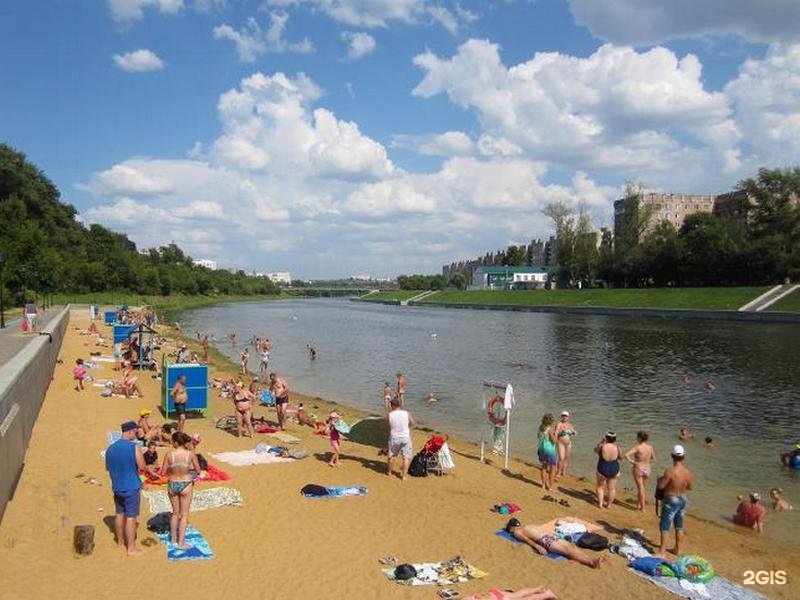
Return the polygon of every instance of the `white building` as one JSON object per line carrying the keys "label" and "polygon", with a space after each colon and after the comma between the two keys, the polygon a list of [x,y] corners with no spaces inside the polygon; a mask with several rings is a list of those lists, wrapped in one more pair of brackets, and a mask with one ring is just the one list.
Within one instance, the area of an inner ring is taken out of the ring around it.
{"label": "white building", "polygon": [[217,262],[209,259],[200,259],[192,261],[195,265],[207,268],[211,270],[217,270]]}
{"label": "white building", "polygon": [[274,283],[283,284],[291,284],[291,276],[290,272],[271,272],[263,274]]}

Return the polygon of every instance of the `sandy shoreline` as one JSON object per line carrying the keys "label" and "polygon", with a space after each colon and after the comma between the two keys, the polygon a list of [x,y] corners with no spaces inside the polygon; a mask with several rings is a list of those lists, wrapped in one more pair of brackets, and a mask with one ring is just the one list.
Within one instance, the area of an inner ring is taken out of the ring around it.
{"label": "sandy shoreline", "polygon": [[[103,521],[114,514],[109,482],[100,454],[106,445],[106,432],[135,417],[141,407],[152,408],[155,423],[160,421],[160,383],[143,372],[140,378],[145,399],[100,398],[100,388],[90,386],[82,393],[72,390],[72,367],[77,356],[87,357],[89,336],[80,336],[75,328],[89,326],[84,311],[73,311],[58,365],[34,431],[19,486],[0,526],[0,598],[139,597],[153,593],[189,593],[195,598],[435,598],[437,587],[404,587],[388,581],[380,571],[379,556],[393,555],[405,562],[440,561],[460,555],[490,576],[456,586],[463,595],[495,586],[510,589],[546,584],[562,598],[612,597],[623,598],[675,598],[627,571],[624,560],[613,555],[600,573],[567,561],[550,561],[492,535],[506,520],[488,509],[504,500],[522,505],[521,521],[541,523],[559,516],[576,516],[601,523],[612,541],[620,529],[641,527],[652,541],[657,535],[657,521],[650,508],[643,516],[620,505],[603,512],[594,507],[591,485],[572,478],[563,479],[555,496],[570,501],[571,509],[543,501],[536,468],[513,459],[508,475],[495,465],[481,465],[475,445],[451,439],[456,468],[452,474],[402,482],[385,474],[385,462],[374,446],[344,441],[341,467],[333,470],[325,465],[328,441],[293,423],[289,428],[311,455],[290,464],[233,467],[209,459],[234,477],[230,483],[199,483],[197,490],[225,484],[240,490],[246,504],[192,513],[190,520],[205,536],[215,553],[211,561],[167,562],[162,543],[145,549],[145,556],[130,560],[118,553],[109,526]],[[711,561],[717,572],[740,584],[745,571],[787,571],[788,584],[756,587],[770,598],[795,598],[800,592],[800,542],[778,548],[748,532],[690,517],[685,552],[699,554]],[[187,431],[203,435],[203,454],[253,448],[256,442],[279,443],[267,436],[238,439],[214,427],[215,418],[231,413],[231,405],[211,390],[207,419],[189,419]],[[312,501],[298,494],[304,483],[368,486],[367,497]],[[76,557],[71,549],[72,529],[77,524],[95,524],[97,546],[92,557]],[[293,396],[292,404],[302,401],[320,415],[334,406],[321,399]],[[110,363],[101,363],[102,368],[90,371],[97,378],[115,378]],[[361,413],[339,406],[346,421],[355,421]],[[430,434],[416,430],[413,442],[417,450]],[[258,408],[256,414],[274,420],[274,411]],[[211,373],[218,377],[222,363],[214,360]],[[153,537],[141,524],[140,540]],[[91,475],[102,485],[83,482]],[[142,520],[150,516],[144,501]]]}

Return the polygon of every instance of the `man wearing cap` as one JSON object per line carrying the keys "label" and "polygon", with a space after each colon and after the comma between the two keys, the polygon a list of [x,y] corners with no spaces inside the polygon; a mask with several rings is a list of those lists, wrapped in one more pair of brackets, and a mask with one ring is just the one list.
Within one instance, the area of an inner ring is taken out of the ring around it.
{"label": "man wearing cap", "polygon": [[741,501],[737,507],[735,516],[733,514],[733,522],[742,526],[751,528],[759,533],[764,533],[764,520],[766,513],[766,509],[762,503],[758,493],[753,492],[749,496],[749,500],[744,499],[740,496]]}
{"label": "man wearing cap", "polygon": [[139,477],[139,470],[146,468],[141,448],[134,443],[137,431],[139,427],[135,421],[127,421],[121,425],[122,437],[107,448],[105,454],[105,462],[112,481],[112,487],[115,506],[115,530],[118,547],[126,551],[128,556],[136,556],[142,553],[136,546],[136,532],[140,506],[141,481]]}
{"label": "man wearing cap", "polygon": [[669,531],[673,524],[675,529],[675,547],[669,551],[675,554],[679,554],[683,535],[684,517],[687,500],[685,495],[687,491],[692,489],[694,477],[691,471],[684,465],[685,451],[683,446],[679,444],[674,446],[671,454],[673,465],[667,468],[664,473],[657,481],[657,491],[662,497],[662,504],[660,524],[660,546],[656,555],[664,557]]}
{"label": "man wearing cap", "polygon": [[188,363],[190,358],[188,350],[186,344],[181,344],[178,352],[176,358],[176,362],[180,364]]}

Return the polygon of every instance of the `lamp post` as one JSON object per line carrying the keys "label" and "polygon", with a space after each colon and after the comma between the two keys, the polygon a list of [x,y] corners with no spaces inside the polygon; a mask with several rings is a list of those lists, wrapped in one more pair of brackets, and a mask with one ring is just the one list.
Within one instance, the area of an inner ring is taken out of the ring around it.
{"label": "lamp post", "polygon": [[4,255],[0,252],[0,329],[5,328],[4,307],[4,265],[5,259]]}

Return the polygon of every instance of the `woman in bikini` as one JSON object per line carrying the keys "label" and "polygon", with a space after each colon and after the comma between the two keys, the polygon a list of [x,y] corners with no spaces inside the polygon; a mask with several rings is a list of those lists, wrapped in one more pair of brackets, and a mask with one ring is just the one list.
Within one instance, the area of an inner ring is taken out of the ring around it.
{"label": "woman in bikini", "polygon": [[166,453],[162,466],[161,473],[168,477],[168,494],[172,507],[172,514],[170,520],[170,541],[175,544],[181,549],[187,549],[191,547],[185,540],[185,536],[188,523],[188,517],[193,491],[193,485],[192,472],[199,473],[200,467],[196,456],[187,446],[192,443],[191,436],[182,432],[175,432],[172,437],[173,449]]}
{"label": "woman in bikini", "polygon": [[655,461],[655,453],[653,447],[648,443],[649,435],[646,431],[639,431],[637,434],[638,443],[625,453],[625,459],[633,465],[632,472],[637,488],[638,510],[645,511],[645,484],[652,471],[652,466]]}
{"label": "woman in bikini", "polygon": [[560,476],[566,475],[566,469],[570,461],[572,446],[572,437],[577,433],[570,420],[570,413],[567,411],[561,411],[560,420],[556,426],[557,447],[558,455],[558,463],[556,469],[556,479]]}
{"label": "woman in bikini", "polygon": [[598,454],[597,471],[597,495],[598,507],[603,508],[609,508],[613,503],[616,496],[617,481],[619,476],[620,468],[620,461],[622,454],[616,441],[616,434],[610,431],[605,434],[604,439],[599,442],[595,448],[595,452]]}
{"label": "woman in bikini", "polygon": [[237,384],[233,397],[237,427],[237,436],[241,437],[245,429],[249,437],[254,437],[254,432],[252,424],[251,405],[252,394],[247,390],[245,390],[242,384]]}
{"label": "woman in bikini", "polygon": [[[557,596],[549,589],[540,586],[535,588],[526,588],[515,591],[507,590],[500,590],[496,587],[489,590],[488,594],[476,594],[465,597],[464,600],[557,600]],[[441,598],[449,597],[440,593]],[[452,598],[457,596],[448,596]]]}

